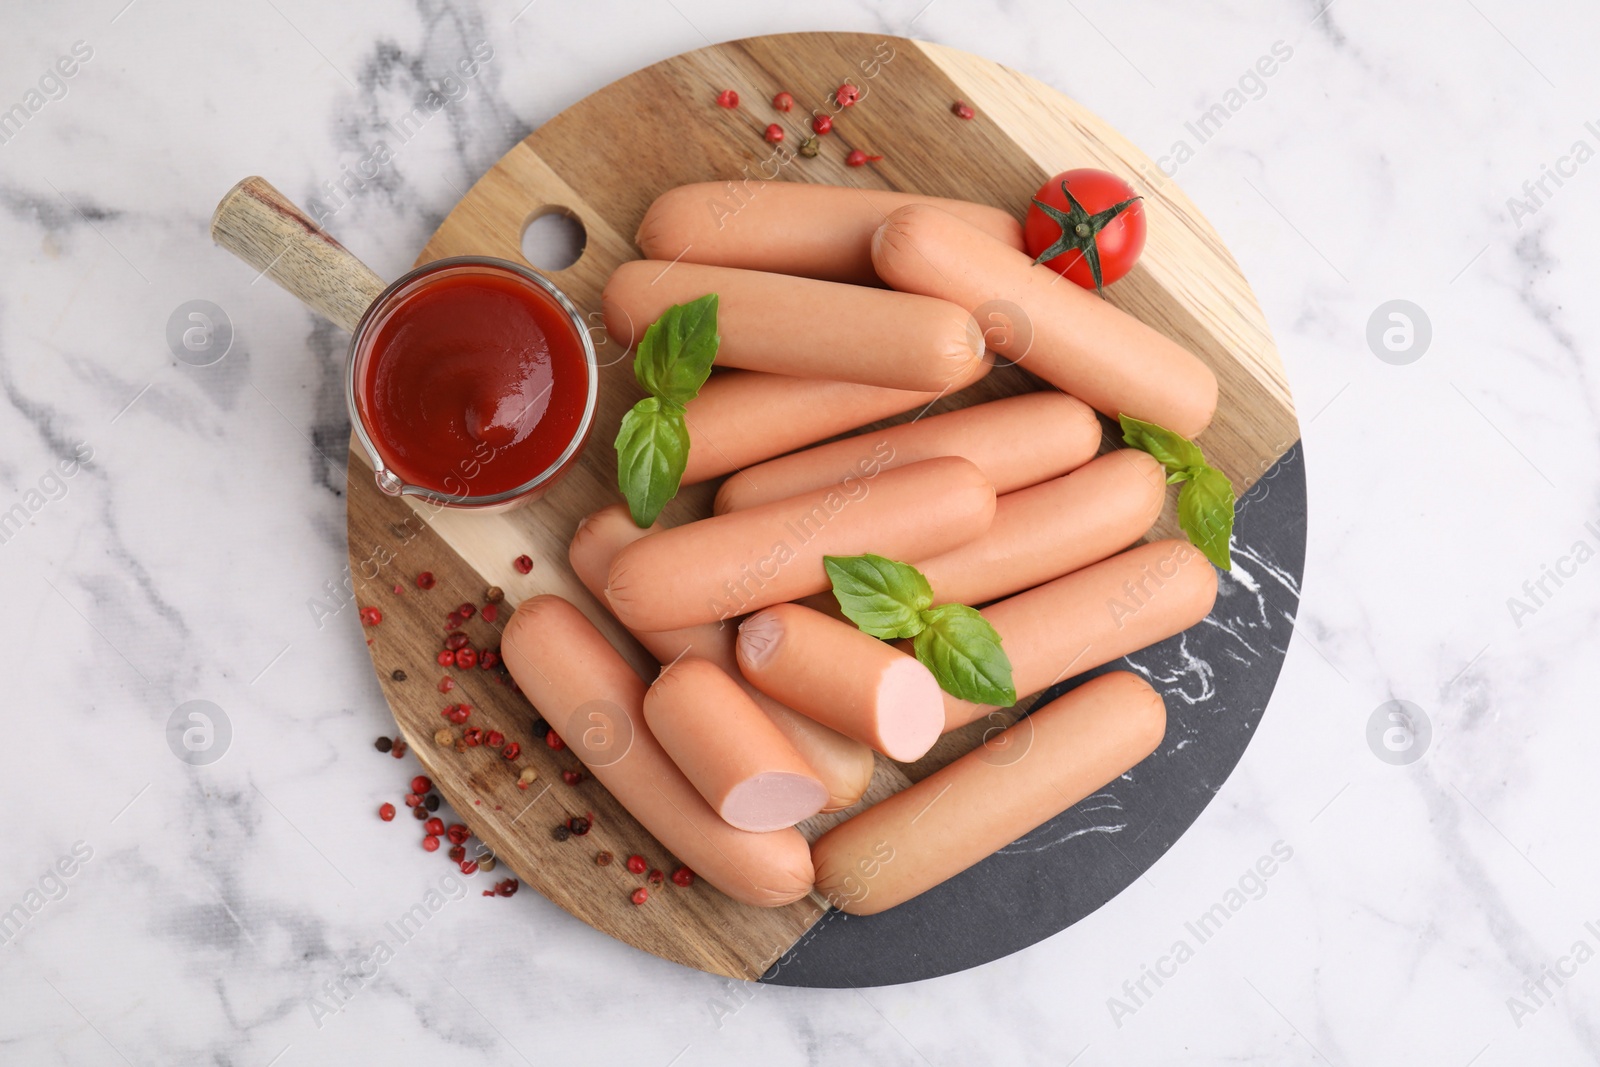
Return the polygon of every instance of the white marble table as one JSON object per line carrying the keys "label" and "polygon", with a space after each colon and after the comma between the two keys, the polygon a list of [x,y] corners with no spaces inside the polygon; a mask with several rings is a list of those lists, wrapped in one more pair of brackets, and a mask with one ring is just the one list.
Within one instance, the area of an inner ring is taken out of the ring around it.
{"label": "white marble table", "polygon": [[[1593,814],[1600,550],[1600,304],[1595,303],[1600,177],[1594,9],[1576,2],[1533,8],[1500,0],[1175,5],[924,0],[776,5],[688,0],[568,4],[524,0],[337,5],[299,0],[75,0],[0,13],[0,110],[20,103],[0,145],[0,529],[9,689],[0,849],[0,1062],[22,1064],[633,1063],[1566,1064],[1600,1057],[1600,873]],[[535,895],[451,901],[327,1015],[315,1007],[444,869],[370,815],[412,769],[372,751],[388,719],[350,609],[320,621],[309,607],[344,568],[342,337],[210,245],[208,212],[232,181],[258,171],[304,202],[363,158],[384,123],[482,41],[494,50],[478,77],[329,226],[380,273],[398,274],[465,187],[527,131],[614,77],[709,40],[816,27],[905,33],[965,47],[1038,76],[1103,114],[1168,166],[1223,234],[1259,293],[1287,364],[1306,435],[1311,531],[1299,631],[1272,706],[1243,761],[1195,827],[1140,881],[1092,917],[1035,947],[975,971],[908,986],[842,992],[735,985],[666,964],[598,935]],[[173,309],[195,298],[224,307],[238,334],[225,360],[204,369],[175,360],[164,336]],[[233,731],[225,759],[197,769],[170,754],[164,726],[179,705],[199,698],[223,708]],[[1369,317],[1393,299],[1414,301],[1431,321],[1431,344],[1411,363],[1381,361],[1367,343]],[[1395,766],[1368,747],[1368,718],[1397,697],[1422,708],[1432,733],[1421,759]],[[1200,140],[1191,127],[1276,45],[1293,53]],[[1247,897],[1203,944],[1185,926],[1242,885]],[[1260,883],[1248,873],[1276,848],[1283,861]]]}

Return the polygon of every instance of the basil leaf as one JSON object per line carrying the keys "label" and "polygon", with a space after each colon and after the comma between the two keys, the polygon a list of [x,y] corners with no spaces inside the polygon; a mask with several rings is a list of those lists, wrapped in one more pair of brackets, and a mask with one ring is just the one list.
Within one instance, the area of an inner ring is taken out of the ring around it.
{"label": "basil leaf", "polygon": [[870,554],[846,557],[824,556],[824,565],[832,584],[833,592],[845,616],[866,634],[885,639],[913,637],[923,629],[919,614],[932,604],[931,588],[923,575],[912,566]]}
{"label": "basil leaf", "polygon": [[666,504],[676,495],[685,469],[690,443],[682,405],[652,396],[640,400],[624,417],[615,443],[618,457],[618,484],[626,499],[634,522],[642,529],[653,524]]}
{"label": "basil leaf", "polygon": [[1201,450],[1189,440],[1160,426],[1124,415],[1118,415],[1119,422],[1124,432],[1124,442],[1130,446],[1145,451],[1161,462],[1170,474],[1176,474],[1184,469],[1204,465],[1205,461]]}
{"label": "basil leaf", "polygon": [[1191,471],[1178,496],[1178,515],[1180,526],[1213,564],[1224,570],[1231,569],[1230,541],[1234,522],[1234,489],[1229,479],[1220,471],[1207,465]]}
{"label": "basil leaf", "polygon": [[945,604],[920,613],[925,628],[913,638],[913,648],[916,658],[932,672],[942,689],[958,698],[985,705],[1010,706],[1016,703],[1011,664],[993,627],[976,609],[958,604]]}
{"label": "basil leaf", "polygon": [[671,306],[647,328],[635,351],[634,370],[639,384],[651,395],[683,405],[694,399],[709,375],[720,341],[717,331],[718,296],[714,292],[689,303]]}

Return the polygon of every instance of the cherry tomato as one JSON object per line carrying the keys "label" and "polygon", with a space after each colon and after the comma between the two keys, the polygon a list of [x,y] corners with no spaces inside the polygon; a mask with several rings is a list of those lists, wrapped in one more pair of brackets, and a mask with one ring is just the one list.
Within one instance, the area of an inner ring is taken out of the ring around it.
{"label": "cherry tomato", "polygon": [[1097,169],[1084,168],[1066,171],[1051,178],[1038,191],[1025,219],[1025,244],[1029,254],[1083,288],[1099,290],[1125,276],[1137,260],[1146,242],[1146,221],[1141,200],[1130,185],[1119,176]]}

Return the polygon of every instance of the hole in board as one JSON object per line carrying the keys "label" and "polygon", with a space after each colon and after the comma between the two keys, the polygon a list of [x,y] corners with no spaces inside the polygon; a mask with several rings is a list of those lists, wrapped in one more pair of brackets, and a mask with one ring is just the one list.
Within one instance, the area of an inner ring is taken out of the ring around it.
{"label": "hole in board", "polygon": [[586,231],[581,221],[568,209],[557,206],[547,206],[529,220],[524,228],[521,241],[521,253],[528,262],[539,269],[553,272],[567,269],[579,259],[586,247]]}

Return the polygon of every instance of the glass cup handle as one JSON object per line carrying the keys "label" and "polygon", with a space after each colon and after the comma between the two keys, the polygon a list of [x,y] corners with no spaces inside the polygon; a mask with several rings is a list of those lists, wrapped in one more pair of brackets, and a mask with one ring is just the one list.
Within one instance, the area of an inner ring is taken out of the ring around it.
{"label": "glass cup handle", "polygon": [[210,228],[214,241],[300,299],[305,304],[348,332],[354,331],[362,315],[387,286],[384,281],[264,179],[251,176],[239,182],[221,199],[213,215]]}

